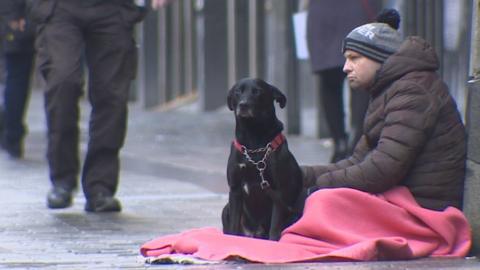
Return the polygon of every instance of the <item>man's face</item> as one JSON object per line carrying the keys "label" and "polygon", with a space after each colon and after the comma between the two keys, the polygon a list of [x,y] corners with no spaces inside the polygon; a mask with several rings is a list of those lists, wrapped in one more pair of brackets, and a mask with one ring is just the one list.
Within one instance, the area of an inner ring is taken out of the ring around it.
{"label": "man's face", "polygon": [[344,56],[346,59],[343,70],[347,75],[347,79],[350,87],[355,90],[367,90],[372,84],[374,80],[376,72],[381,66],[381,64],[366,57],[354,51],[350,50],[345,50]]}

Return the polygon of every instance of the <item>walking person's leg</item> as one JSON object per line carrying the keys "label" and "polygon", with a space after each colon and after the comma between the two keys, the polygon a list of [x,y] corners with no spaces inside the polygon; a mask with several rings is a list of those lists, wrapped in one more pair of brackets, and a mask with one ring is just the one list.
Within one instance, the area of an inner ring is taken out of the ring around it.
{"label": "walking person's leg", "polygon": [[19,158],[23,157],[23,139],[26,132],[26,127],[24,120],[25,110],[29,95],[30,89],[30,79],[33,62],[33,52],[20,52],[16,53],[9,53],[5,54],[5,60],[7,73],[6,76],[6,85],[4,95],[4,132],[2,140],[2,145],[13,158]]}
{"label": "walking person's leg", "polygon": [[318,73],[320,84],[320,91],[322,99],[322,103],[328,127],[332,137],[334,145],[334,150],[330,162],[336,162],[346,157],[348,153],[348,140],[345,128],[345,117],[343,95],[343,83],[345,76],[341,67],[324,70]]}
{"label": "walking person's leg", "polygon": [[349,152],[351,155],[356,144],[362,135],[363,133],[363,125],[364,119],[369,102],[370,95],[366,92],[357,90],[350,90],[350,94],[351,123],[351,131],[349,141]]}
{"label": "walking person's leg", "polygon": [[52,188],[47,197],[47,204],[49,208],[64,208],[72,205],[72,193],[77,186],[79,169],[79,129],[78,125],[79,115],[78,101],[82,94],[83,81],[82,70],[83,37],[79,20],[72,15],[70,1],[59,1],[55,10],[49,21],[41,26],[37,38],[36,45],[38,54],[39,68],[46,82],[45,104],[48,132],[48,143],[47,156],[49,165]]}
{"label": "walking person's leg", "polygon": [[97,7],[97,14],[102,14],[91,26],[87,31],[86,46],[87,63],[89,70],[89,97],[92,107],[89,126],[89,138],[88,149],[82,175],[82,185],[87,201],[85,210],[95,212],[121,211],[120,202],[114,197],[118,186],[120,165],[119,152],[124,142],[127,125],[127,106],[131,81],[135,72],[136,48],[132,37],[133,33],[133,25],[130,25],[117,15],[119,10],[125,7],[106,4]]}

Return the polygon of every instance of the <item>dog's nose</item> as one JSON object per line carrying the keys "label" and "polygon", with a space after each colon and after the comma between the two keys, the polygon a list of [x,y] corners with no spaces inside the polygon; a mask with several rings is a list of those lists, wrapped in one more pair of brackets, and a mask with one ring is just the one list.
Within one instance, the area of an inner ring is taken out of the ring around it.
{"label": "dog's nose", "polygon": [[241,102],[239,102],[238,106],[240,110],[245,110],[249,107],[248,106],[247,102],[243,101]]}
{"label": "dog's nose", "polygon": [[252,104],[248,102],[244,101],[240,101],[237,106],[236,114],[241,117],[253,117]]}

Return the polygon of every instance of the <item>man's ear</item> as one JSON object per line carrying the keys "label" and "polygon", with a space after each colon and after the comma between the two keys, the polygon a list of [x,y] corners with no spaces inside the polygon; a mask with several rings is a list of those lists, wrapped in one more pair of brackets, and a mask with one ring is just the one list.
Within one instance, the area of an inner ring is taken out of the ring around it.
{"label": "man's ear", "polygon": [[287,99],[285,95],[277,88],[274,86],[270,85],[270,87],[272,91],[274,99],[275,100],[279,103],[280,108],[284,108],[286,105]]}

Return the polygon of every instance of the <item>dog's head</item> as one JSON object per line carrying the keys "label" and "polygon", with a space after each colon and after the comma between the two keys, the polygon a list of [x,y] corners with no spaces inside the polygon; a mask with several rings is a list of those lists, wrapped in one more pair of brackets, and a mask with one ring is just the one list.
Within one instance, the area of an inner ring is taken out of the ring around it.
{"label": "dog's head", "polygon": [[286,97],[279,89],[274,86],[269,84],[262,80],[257,78],[246,78],[237,82],[229,91],[227,99],[228,108],[235,112],[236,117],[245,118],[254,118],[266,113],[274,114],[275,110],[274,105],[274,100],[279,103],[280,108],[284,108],[286,104]]}

